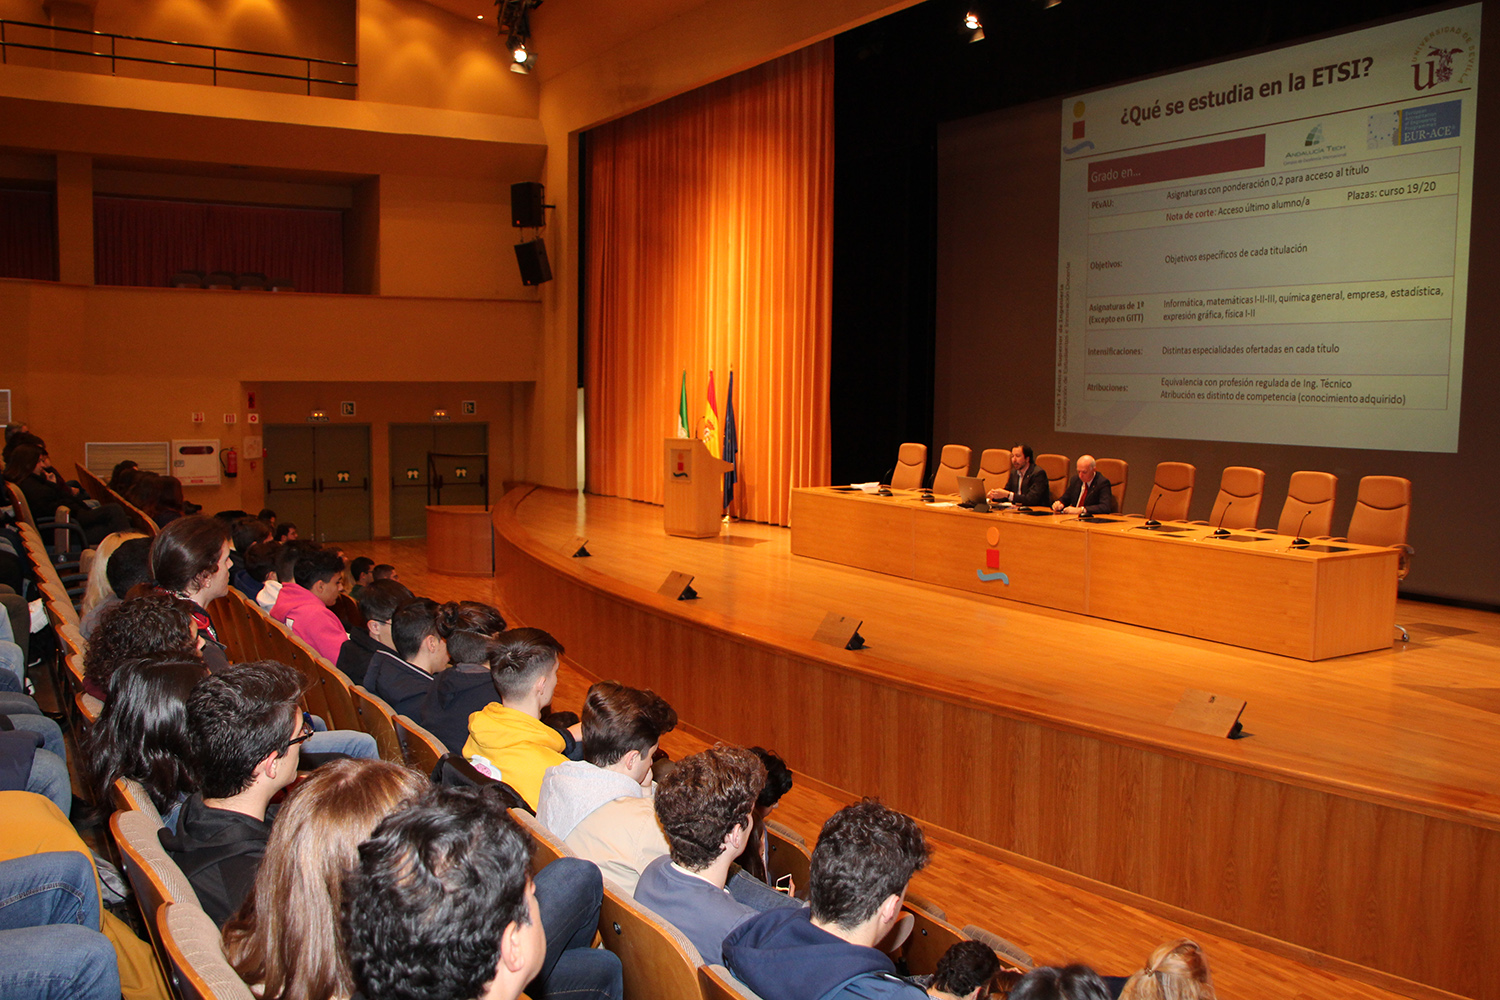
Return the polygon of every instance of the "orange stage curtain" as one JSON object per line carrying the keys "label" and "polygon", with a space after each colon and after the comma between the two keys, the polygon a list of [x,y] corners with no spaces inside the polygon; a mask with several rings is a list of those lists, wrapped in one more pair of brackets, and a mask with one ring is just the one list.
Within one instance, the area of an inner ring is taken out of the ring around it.
{"label": "orange stage curtain", "polygon": [[686,369],[690,431],[701,425],[709,369],[713,369],[721,426],[730,371],[734,372],[740,486],[731,512],[747,520],[787,524],[790,488],[830,481],[829,379],[831,311],[833,48],[826,41],[590,131],[587,141],[586,352],[587,486],[591,492],[659,503],[663,500],[663,440],[676,431],[681,373]]}

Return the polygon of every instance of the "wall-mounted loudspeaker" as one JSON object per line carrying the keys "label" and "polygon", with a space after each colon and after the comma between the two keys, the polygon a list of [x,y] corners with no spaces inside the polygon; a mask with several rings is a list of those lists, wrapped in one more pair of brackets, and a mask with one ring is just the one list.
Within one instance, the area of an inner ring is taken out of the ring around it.
{"label": "wall-mounted loudspeaker", "polygon": [[538,182],[523,182],[511,185],[511,205],[513,226],[517,228],[541,228],[545,226],[544,209],[544,186]]}
{"label": "wall-mounted loudspeaker", "polygon": [[523,285],[533,286],[552,280],[553,276],[548,259],[544,241],[539,237],[533,240],[517,244],[515,250]]}

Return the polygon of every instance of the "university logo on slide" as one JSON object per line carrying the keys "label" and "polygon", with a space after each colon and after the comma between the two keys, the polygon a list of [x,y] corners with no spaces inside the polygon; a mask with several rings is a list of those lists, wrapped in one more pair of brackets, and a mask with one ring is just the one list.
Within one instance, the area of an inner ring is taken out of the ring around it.
{"label": "university logo on slide", "polygon": [[1415,49],[1412,59],[1413,87],[1418,92],[1445,85],[1464,83],[1473,66],[1477,50],[1470,33],[1456,27],[1445,27],[1433,31],[1424,37]]}

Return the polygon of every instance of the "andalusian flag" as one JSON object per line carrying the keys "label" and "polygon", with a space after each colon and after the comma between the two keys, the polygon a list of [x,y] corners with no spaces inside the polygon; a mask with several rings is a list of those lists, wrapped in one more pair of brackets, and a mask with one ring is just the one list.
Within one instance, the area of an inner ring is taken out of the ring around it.
{"label": "andalusian flag", "polygon": [[708,376],[707,394],[704,413],[701,437],[709,452],[716,458],[720,457],[720,445],[718,412],[716,401],[713,370],[710,368]]}
{"label": "andalusian flag", "polygon": [[676,437],[681,438],[687,438],[691,436],[689,429],[689,415],[686,388],[686,373],[684,369],[682,375]]}

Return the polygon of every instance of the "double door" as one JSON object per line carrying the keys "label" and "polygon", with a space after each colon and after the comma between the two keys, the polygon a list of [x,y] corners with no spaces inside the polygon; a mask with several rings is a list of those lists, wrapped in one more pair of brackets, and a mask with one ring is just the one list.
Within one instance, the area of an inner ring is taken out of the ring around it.
{"label": "double door", "polygon": [[389,429],[391,488],[391,537],[413,537],[426,536],[426,505],[484,505],[488,495],[488,423],[460,423],[391,424]]}
{"label": "double door", "polygon": [[266,477],[266,505],[276,511],[279,522],[295,522],[300,537],[317,541],[364,541],[372,538],[370,425],[332,424],[328,425],[269,425],[264,429],[264,466]]}

